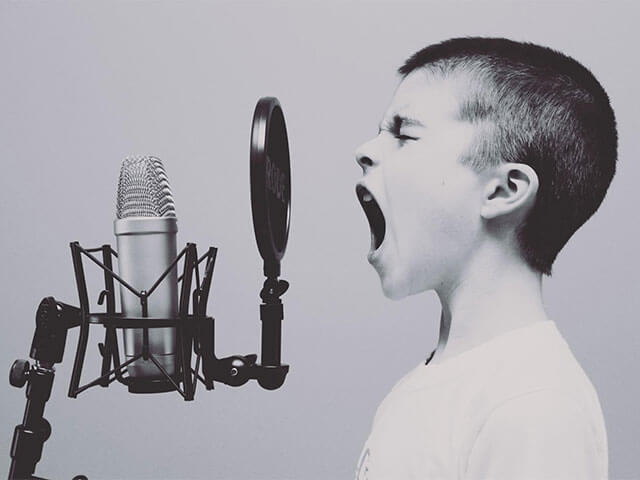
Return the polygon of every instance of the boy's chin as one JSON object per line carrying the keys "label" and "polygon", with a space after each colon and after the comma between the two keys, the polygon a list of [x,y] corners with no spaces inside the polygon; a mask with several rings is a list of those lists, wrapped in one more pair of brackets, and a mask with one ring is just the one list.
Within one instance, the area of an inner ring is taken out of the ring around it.
{"label": "boy's chin", "polygon": [[382,290],[385,296],[390,299],[395,301],[400,300],[416,292],[411,292],[408,284],[397,279],[381,278],[381,284]]}
{"label": "boy's chin", "polygon": [[380,277],[381,285],[384,295],[391,300],[400,300],[406,297],[423,292],[430,289],[429,287],[424,287],[420,284],[424,282],[413,282],[399,276],[394,277],[390,275],[385,275]]}

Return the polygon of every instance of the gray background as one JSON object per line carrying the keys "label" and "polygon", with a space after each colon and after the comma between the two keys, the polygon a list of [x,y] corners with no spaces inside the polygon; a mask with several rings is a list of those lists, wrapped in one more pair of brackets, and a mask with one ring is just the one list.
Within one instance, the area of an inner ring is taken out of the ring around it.
{"label": "gray background", "polygon": [[[179,241],[220,247],[209,310],[218,320],[217,351],[224,355],[259,351],[258,291],[263,280],[249,213],[248,144],[252,111],[259,96],[276,95],[283,105],[290,135],[293,177],[292,232],[282,271],[292,286],[285,298],[283,359],[293,366],[284,388],[268,393],[252,383],[236,390],[222,385],[213,392],[199,391],[194,402],[186,403],[175,394],[131,396],[122,385],[87,391],[75,400],[66,397],[78,332],[71,332],[46,414],[55,428],[36,473],[62,479],[83,472],[93,479],[121,478],[324,479],[351,478],[377,405],[398,378],[424,358],[436,344],[440,304],[432,292],[395,302],[383,298],[377,276],[365,259],[369,244],[368,226],[353,191],[360,174],[353,157],[354,148],[373,135],[397,81],[395,70],[414,50],[449,37],[472,35],[502,36],[553,46],[589,66],[609,92],[620,126],[619,170],[601,210],[575,236],[556,262],[554,277],[546,282],[546,305],[599,393],[609,434],[611,478],[640,478],[638,356],[637,195],[638,110],[637,8],[631,3],[486,2],[478,3],[312,3],[2,2],[0,9],[0,174],[2,323],[0,367],[8,369],[14,359],[28,355],[37,303],[47,294],[77,305],[68,242],[78,240],[86,247],[115,242],[111,232],[120,159],[129,154],[155,154],[164,161],[173,189],[179,217]],[[0,471],[9,469],[9,442],[24,408],[24,392],[12,388],[0,381]],[[84,381],[99,373],[96,343],[102,339],[96,327],[87,356]],[[92,299],[97,298],[98,273],[94,274]]]}

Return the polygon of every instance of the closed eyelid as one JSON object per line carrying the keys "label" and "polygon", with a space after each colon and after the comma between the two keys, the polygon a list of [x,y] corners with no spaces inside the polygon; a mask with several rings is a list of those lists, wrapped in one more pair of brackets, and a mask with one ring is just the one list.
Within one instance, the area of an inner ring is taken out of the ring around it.
{"label": "closed eyelid", "polygon": [[391,117],[384,121],[379,125],[378,133],[379,135],[381,131],[385,130],[395,135],[400,135],[400,130],[404,127],[424,127],[424,124],[420,120],[413,118],[396,114],[392,117]]}
{"label": "closed eyelid", "polygon": [[378,137],[382,132],[385,132],[389,134],[402,142],[409,140],[417,140],[420,138],[418,137],[413,135],[409,135],[401,133],[400,131],[396,132],[391,129],[388,129],[383,127],[378,133]]}

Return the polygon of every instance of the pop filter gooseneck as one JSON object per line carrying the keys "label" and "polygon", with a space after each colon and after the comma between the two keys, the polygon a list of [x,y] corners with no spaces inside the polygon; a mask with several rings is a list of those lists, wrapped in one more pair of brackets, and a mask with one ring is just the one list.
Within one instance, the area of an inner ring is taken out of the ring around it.
{"label": "pop filter gooseneck", "polygon": [[278,100],[273,97],[263,97],[258,101],[254,113],[251,135],[250,168],[251,199],[254,230],[259,251],[264,261],[264,273],[266,277],[276,277],[280,275],[280,262],[285,252],[289,230],[291,192],[290,161],[287,132],[283,112]]}

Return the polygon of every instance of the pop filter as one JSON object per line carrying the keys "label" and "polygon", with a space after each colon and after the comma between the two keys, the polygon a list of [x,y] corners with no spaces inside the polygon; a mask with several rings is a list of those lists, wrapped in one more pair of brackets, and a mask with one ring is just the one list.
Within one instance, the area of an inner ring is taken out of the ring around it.
{"label": "pop filter", "polygon": [[263,97],[258,102],[254,112],[251,135],[250,160],[250,179],[252,212],[254,228],[258,249],[264,261],[264,274],[268,277],[276,277],[280,275],[280,262],[285,252],[289,230],[291,190],[290,171],[290,161],[287,132],[283,112],[279,102],[276,97]]}

